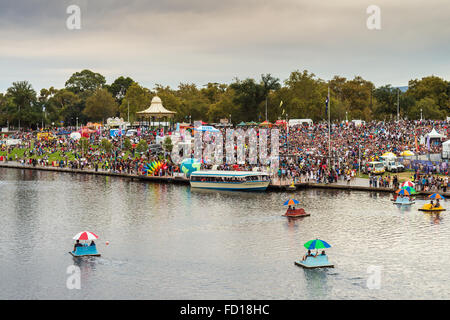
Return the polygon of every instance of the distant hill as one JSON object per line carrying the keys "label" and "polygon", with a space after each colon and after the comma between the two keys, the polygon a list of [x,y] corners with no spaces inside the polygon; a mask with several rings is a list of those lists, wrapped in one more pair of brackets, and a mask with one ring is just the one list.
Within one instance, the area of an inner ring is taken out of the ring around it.
{"label": "distant hill", "polygon": [[403,86],[399,87],[395,87],[399,89],[400,89],[401,92],[406,92],[408,90],[408,86]]}

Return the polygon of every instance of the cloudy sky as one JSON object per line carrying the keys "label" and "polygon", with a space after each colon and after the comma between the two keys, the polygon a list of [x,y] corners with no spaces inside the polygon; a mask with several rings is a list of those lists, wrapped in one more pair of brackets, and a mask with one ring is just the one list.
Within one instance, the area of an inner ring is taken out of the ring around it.
{"label": "cloudy sky", "polygon": [[[53,86],[61,88],[72,73],[86,68],[104,75],[109,83],[119,76],[130,76],[142,85],[152,88],[157,84],[176,86],[181,82],[196,83],[199,87],[209,82],[230,83],[236,77],[241,79],[249,77],[259,78],[262,73],[270,73],[284,81],[292,71],[307,69],[326,81],[336,75],[351,78],[358,74],[378,85],[390,84],[397,86],[407,85],[408,80],[433,74],[450,80],[450,0],[324,0],[320,1],[292,0],[173,0],[0,0],[0,92],[4,92],[13,81],[28,80],[36,90]],[[74,4],[81,8],[81,30],[70,30],[66,27],[67,7]],[[369,30],[365,24],[369,16],[366,11],[371,4],[381,8],[381,30]]]}

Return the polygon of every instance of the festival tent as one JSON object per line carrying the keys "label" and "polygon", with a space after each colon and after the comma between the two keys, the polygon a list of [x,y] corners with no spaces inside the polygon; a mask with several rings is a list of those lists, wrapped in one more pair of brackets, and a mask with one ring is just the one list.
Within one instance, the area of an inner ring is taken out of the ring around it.
{"label": "festival tent", "polygon": [[247,122],[246,125],[249,126],[256,126],[259,124],[257,122],[251,121],[252,122]]}
{"label": "festival tent", "polygon": [[414,156],[414,153],[411,151],[407,150],[405,151],[404,151],[399,155],[404,156]]}
{"label": "festival tent", "polygon": [[242,121],[242,123],[241,121],[238,125],[237,123],[237,126],[246,126],[247,124],[246,123]]}
{"label": "festival tent", "polygon": [[437,139],[444,138],[445,136],[439,133],[433,128],[431,132],[426,135],[427,139],[429,137],[431,139]]}
{"label": "festival tent", "polygon": [[265,121],[261,123],[260,122],[259,126],[269,126],[269,127],[273,125],[269,122],[267,121]]}
{"label": "festival tent", "polygon": [[78,132],[73,132],[70,134],[70,138],[74,140],[79,140],[81,138],[81,134]]}
{"label": "festival tent", "polygon": [[286,120],[277,120],[275,123],[275,125],[280,126],[286,126],[287,124]]}
{"label": "festival tent", "polygon": [[442,143],[442,156],[444,159],[448,159],[450,155],[450,140],[448,140]]}
{"label": "festival tent", "polygon": [[390,152],[388,152],[384,153],[381,157],[382,158],[397,158],[397,157],[394,153]]}

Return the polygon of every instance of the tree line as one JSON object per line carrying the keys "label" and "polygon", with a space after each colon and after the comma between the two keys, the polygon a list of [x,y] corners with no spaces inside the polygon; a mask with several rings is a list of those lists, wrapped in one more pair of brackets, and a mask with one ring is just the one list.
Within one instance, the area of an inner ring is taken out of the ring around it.
{"label": "tree line", "polygon": [[357,75],[352,79],[336,76],[327,82],[306,70],[292,72],[288,78],[282,82],[270,74],[263,74],[260,79],[247,78],[242,80],[235,78],[231,84],[211,83],[201,87],[188,83],[180,83],[176,89],[158,84],[152,89],[144,87],[129,77],[118,77],[112,84],[107,84],[104,76],[89,70],[82,70],[71,75],[61,90],[53,87],[41,89],[38,94],[27,80],[15,82],[4,93],[0,93],[0,126],[8,125],[35,128],[44,125],[67,126],[90,121],[103,122],[109,117],[119,116],[132,122],[137,120],[136,112],[149,108],[153,96],[158,95],[167,109],[177,112],[174,121],[181,122],[199,120],[218,123],[220,119],[227,118],[233,123],[254,121],[261,122],[266,119],[266,112],[269,121],[273,122],[279,119],[309,118],[316,122],[327,118],[325,101],[330,88],[330,116],[332,121],[341,121],[346,119],[379,120],[389,121],[397,118],[397,103],[401,118],[414,119],[443,119],[450,114],[450,82],[434,75],[408,81],[408,90],[403,91],[390,85],[375,87],[373,83]]}

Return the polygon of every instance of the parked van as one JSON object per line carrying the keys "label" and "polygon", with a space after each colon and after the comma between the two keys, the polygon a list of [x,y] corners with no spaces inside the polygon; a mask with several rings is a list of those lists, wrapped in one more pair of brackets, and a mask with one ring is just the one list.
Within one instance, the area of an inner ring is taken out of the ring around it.
{"label": "parked van", "polygon": [[385,171],[385,167],[383,162],[375,161],[368,163],[365,168],[365,172],[368,174],[383,174]]}

